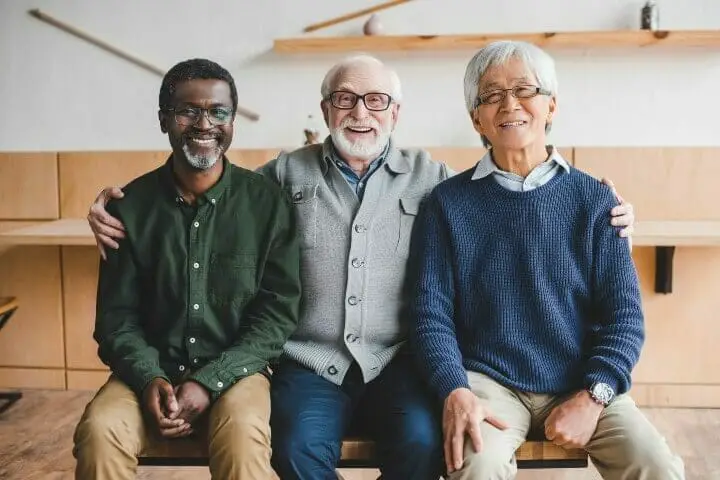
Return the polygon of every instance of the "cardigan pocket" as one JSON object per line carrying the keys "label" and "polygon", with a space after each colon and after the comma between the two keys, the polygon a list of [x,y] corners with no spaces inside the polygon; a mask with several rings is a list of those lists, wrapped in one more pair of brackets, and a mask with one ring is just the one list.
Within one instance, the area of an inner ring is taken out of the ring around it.
{"label": "cardigan pocket", "polygon": [[419,210],[420,205],[422,198],[420,195],[415,197],[404,197],[400,198],[400,215],[398,239],[396,249],[396,253],[401,256],[406,257],[409,255],[411,238],[413,225]]}
{"label": "cardigan pocket", "polygon": [[302,184],[304,185],[290,185],[286,187],[292,201],[300,234],[302,249],[310,249],[315,248],[317,241],[317,218],[318,200],[317,196],[318,184],[312,185]]}

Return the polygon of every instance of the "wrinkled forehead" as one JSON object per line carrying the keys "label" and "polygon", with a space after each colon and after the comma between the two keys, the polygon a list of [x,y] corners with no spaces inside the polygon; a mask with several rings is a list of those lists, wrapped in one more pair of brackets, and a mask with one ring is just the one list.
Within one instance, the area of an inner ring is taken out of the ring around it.
{"label": "wrinkled forehead", "polygon": [[480,79],[479,86],[479,90],[485,90],[489,88],[505,88],[520,84],[534,84],[538,82],[535,74],[523,60],[517,57],[511,57],[504,62],[491,65],[484,73]]}
{"label": "wrinkled forehead", "polygon": [[392,84],[388,70],[378,66],[362,64],[347,67],[340,71],[335,78],[334,84],[331,90],[344,90],[351,91],[358,94],[363,94],[369,92],[375,92],[392,94]]}

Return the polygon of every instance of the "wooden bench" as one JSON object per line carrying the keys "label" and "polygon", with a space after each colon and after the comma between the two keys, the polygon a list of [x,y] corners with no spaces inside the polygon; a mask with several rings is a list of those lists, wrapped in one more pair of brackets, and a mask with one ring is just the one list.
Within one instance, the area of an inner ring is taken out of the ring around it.
{"label": "wooden bench", "polygon": [[[583,449],[568,450],[545,441],[527,441],[515,452],[519,469],[542,468],[586,468],[588,464],[588,455]],[[159,442],[150,450],[142,452],[138,457],[139,464],[143,466],[208,466],[207,448],[196,440],[186,439]],[[373,469],[378,467],[374,442],[360,438],[348,438],[343,441],[341,453],[341,461],[337,468],[366,468]]]}

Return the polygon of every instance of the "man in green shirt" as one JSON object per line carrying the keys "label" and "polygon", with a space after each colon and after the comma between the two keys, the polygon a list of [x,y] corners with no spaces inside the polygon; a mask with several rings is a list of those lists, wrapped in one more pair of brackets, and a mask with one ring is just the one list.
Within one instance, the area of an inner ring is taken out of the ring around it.
{"label": "man in green shirt", "polygon": [[75,433],[76,479],[134,479],[138,453],[151,448],[158,438],[179,438],[194,434],[207,436],[212,478],[225,480],[277,478],[270,466],[270,399],[268,364],[281,354],[284,342],[296,328],[300,300],[299,249],[291,203],[279,187],[262,176],[229,163],[224,155],[232,140],[237,94],[232,76],[218,64],[198,58],[179,63],[164,76],[159,98],[161,130],[168,135],[173,152],[164,165],[132,181],[125,189],[124,199],[111,202],[107,208],[125,224],[124,248],[110,251],[100,267],[94,337],[99,345],[99,355],[113,374],[87,407]]}

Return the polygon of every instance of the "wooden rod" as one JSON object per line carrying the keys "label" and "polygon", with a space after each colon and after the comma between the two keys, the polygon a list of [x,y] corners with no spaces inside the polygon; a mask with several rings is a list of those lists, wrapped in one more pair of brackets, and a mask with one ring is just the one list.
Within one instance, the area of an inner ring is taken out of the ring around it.
{"label": "wooden rod", "polygon": [[359,17],[385,9],[411,1],[412,0],[393,0],[378,5],[361,10],[338,17],[332,19],[308,26],[304,30],[306,33],[314,31],[344,22]]}
{"label": "wooden rod", "polygon": [[[73,26],[59,20],[37,9],[32,9],[28,13],[32,16],[51,25],[86,41],[102,49],[142,68],[163,77],[166,73],[164,70],[105,42]],[[237,113],[251,120],[256,121],[260,119],[258,114],[238,105]]]}

